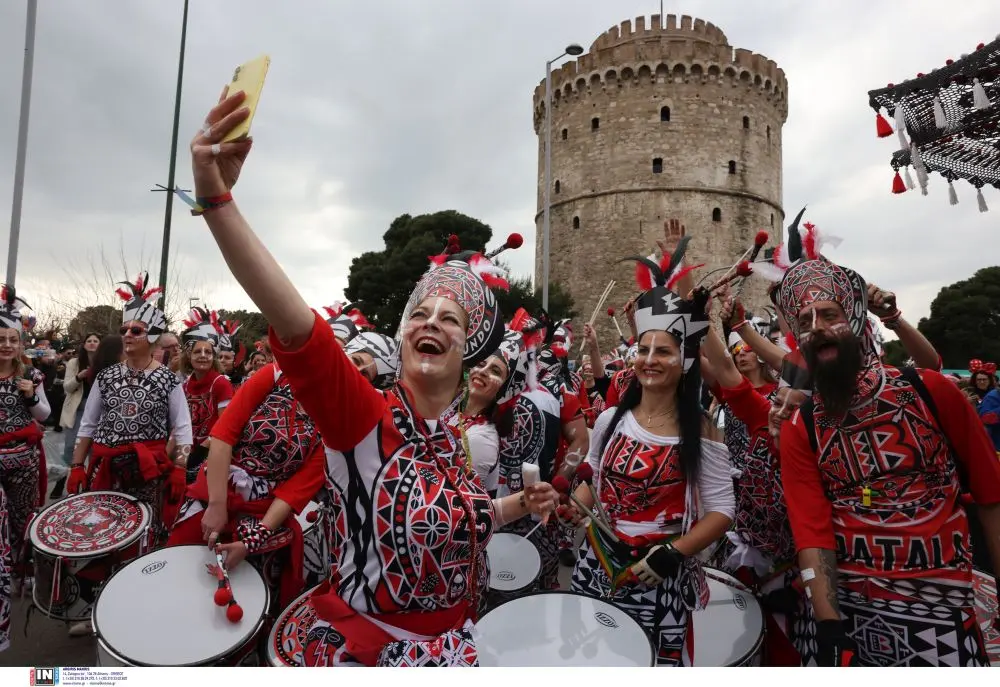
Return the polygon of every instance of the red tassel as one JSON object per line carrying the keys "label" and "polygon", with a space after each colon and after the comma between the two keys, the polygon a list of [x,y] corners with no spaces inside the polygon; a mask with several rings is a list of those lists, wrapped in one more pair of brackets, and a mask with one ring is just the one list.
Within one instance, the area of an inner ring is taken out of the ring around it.
{"label": "red tassel", "polygon": [[879,138],[883,138],[891,136],[894,133],[888,121],[884,118],[879,111],[876,115],[877,134]]}
{"label": "red tassel", "polygon": [[905,184],[899,172],[897,171],[894,177],[892,187],[892,194],[899,194],[904,193],[907,189]]}
{"label": "red tassel", "polygon": [[635,271],[635,277],[638,288],[643,291],[647,291],[653,288],[653,278],[649,268],[637,261]]}

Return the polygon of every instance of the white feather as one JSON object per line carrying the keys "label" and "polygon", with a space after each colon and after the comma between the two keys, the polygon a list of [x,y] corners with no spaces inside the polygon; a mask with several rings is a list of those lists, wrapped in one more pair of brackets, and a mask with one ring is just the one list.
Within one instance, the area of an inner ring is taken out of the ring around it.
{"label": "white feather", "polygon": [[778,282],[783,279],[787,270],[769,262],[756,262],[752,264],[752,271],[751,276],[770,282]]}

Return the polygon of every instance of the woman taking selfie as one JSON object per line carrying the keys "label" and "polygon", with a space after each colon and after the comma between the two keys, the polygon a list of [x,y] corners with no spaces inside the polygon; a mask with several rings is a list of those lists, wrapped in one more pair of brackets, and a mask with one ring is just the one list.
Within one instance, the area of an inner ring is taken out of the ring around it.
{"label": "woman taking selfie", "polygon": [[[460,397],[466,371],[494,353],[505,331],[495,298],[483,279],[493,281],[496,269],[481,256],[439,256],[412,292],[399,327],[401,379],[390,391],[377,392],[346,356],[324,318],[312,311],[242,216],[230,194],[252,142],[220,143],[226,134],[248,116],[243,93],[224,95],[191,145],[196,192],[205,220],[235,277],[271,325],[270,346],[297,399],[318,426],[326,448],[328,481],[333,509],[333,576],[312,595],[319,619],[311,630],[305,653],[305,665],[475,665],[471,629],[485,573],[485,547],[497,526],[532,513],[550,513],[556,496],[549,485],[540,485],[498,501],[491,500],[471,466],[461,436],[439,419]],[[270,536],[264,525],[242,537],[253,542]]]}

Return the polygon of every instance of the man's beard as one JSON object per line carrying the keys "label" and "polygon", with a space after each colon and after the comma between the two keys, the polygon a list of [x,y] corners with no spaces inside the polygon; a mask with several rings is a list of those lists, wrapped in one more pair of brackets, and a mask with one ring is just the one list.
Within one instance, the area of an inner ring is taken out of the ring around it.
{"label": "man's beard", "polygon": [[[803,352],[807,365],[813,376],[814,387],[821,397],[826,411],[835,416],[843,416],[848,410],[852,399],[857,391],[857,376],[863,365],[860,342],[854,333],[835,338],[821,337],[813,337],[807,346],[803,347]],[[829,361],[820,361],[817,352],[825,344],[834,344],[837,349],[836,359]]]}

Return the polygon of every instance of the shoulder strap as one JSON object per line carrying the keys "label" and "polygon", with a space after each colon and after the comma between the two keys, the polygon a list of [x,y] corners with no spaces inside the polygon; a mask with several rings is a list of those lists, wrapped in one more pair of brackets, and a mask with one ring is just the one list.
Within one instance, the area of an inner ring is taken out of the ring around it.
{"label": "shoulder strap", "polygon": [[965,469],[961,462],[956,457],[954,450],[941,422],[937,407],[932,395],[920,376],[916,367],[905,366],[900,369],[901,376],[914,387],[917,393],[928,408],[936,425],[942,436],[949,451],[949,455],[958,475],[963,492],[969,492],[969,480]]}

